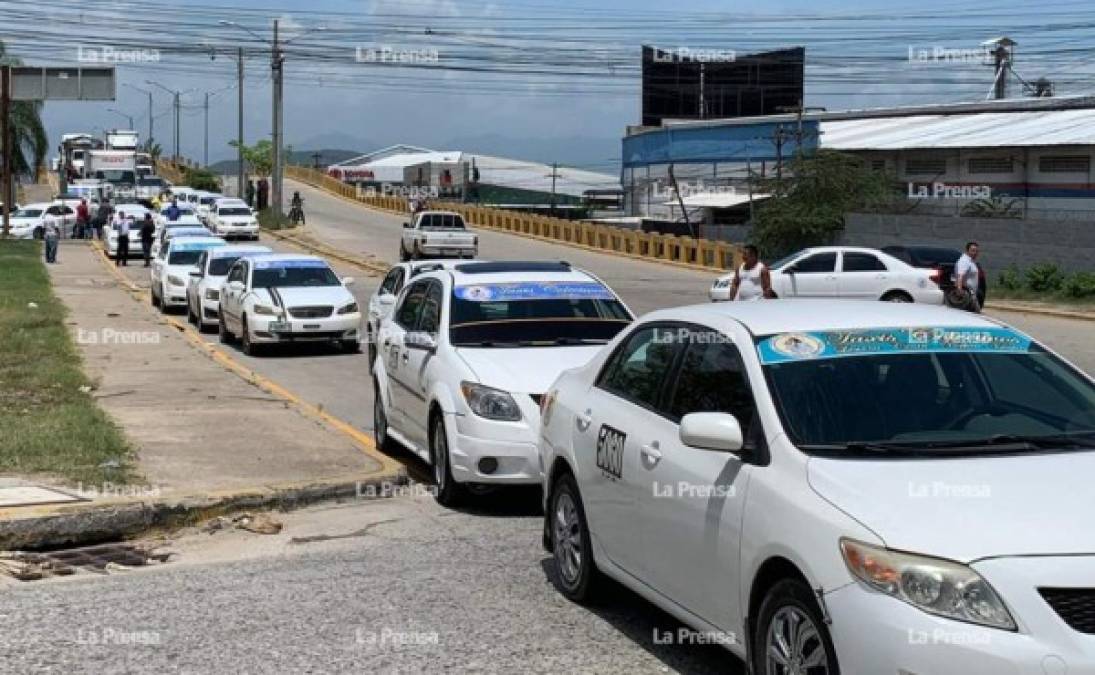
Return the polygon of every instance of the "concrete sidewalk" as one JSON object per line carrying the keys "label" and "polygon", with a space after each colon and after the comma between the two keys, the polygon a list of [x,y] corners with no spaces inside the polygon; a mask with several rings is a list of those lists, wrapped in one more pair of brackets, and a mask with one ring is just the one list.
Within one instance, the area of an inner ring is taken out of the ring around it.
{"label": "concrete sidewalk", "polygon": [[68,322],[85,361],[85,369],[97,385],[95,396],[103,408],[120,424],[137,451],[137,468],[152,491],[164,495],[191,495],[372,474],[388,469],[349,437],[302,414],[283,399],[261,391],[206,356],[187,340],[186,336],[136,300],[104,266],[93,247],[80,242],[63,243],[58,265],[49,267],[55,292],[70,310]]}

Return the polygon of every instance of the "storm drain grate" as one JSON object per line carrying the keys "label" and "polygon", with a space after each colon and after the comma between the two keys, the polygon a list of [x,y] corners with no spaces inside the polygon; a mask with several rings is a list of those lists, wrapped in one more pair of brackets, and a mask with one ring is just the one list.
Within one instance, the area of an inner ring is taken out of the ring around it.
{"label": "storm drain grate", "polygon": [[102,574],[106,574],[112,571],[163,563],[168,561],[171,553],[158,551],[156,545],[120,543],[110,543],[83,547],[44,552],[0,552],[0,571],[22,581],[32,581],[55,576],[71,575],[81,570]]}

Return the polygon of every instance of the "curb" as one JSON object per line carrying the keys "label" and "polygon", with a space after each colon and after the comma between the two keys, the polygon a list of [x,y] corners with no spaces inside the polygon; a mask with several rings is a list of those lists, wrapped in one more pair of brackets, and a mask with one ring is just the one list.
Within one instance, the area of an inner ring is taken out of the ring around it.
{"label": "curb", "polygon": [[0,521],[0,550],[35,550],[92,544],[132,538],[156,529],[172,529],[192,525],[210,518],[240,511],[276,509],[283,512],[322,502],[333,501],[382,499],[391,492],[391,487],[405,485],[409,482],[405,469],[395,471],[334,480],[252,488],[227,493],[181,497],[151,502],[117,502],[110,504],[65,506],[42,515]]}
{"label": "curb", "polygon": [[1022,305],[1005,302],[989,301],[984,310],[1031,314],[1048,316],[1065,319],[1089,321],[1095,321],[1095,313]]}

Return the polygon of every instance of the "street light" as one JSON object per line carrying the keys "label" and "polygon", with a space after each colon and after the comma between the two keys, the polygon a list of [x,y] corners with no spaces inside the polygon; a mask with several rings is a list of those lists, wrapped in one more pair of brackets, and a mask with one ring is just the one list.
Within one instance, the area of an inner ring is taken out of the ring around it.
{"label": "street light", "polygon": [[325,31],[326,26],[318,26],[304,31],[289,40],[283,41],[279,40],[279,19],[273,19],[273,40],[268,40],[246,26],[233,21],[219,20],[219,25],[237,28],[271,47],[272,95],[272,127],[273,161],[271,193],[271,204],[276,210],[276,214],[280,215],[282,208],[283,179],[282,170],[283,118],[283,68],[285,57],[282,51],[282,47],[308,34]]}
{"label": "street light", "polygon": [[[237,63],[238,89],[238,113],[237,146],[237,196],[241,198],[245,196],[244,188],[246,180],[244,161],[244,78],[245,61],[242,47],[238,47],[235,59]],[[210,48],[211,59],[215,61],[217,53],[214,48]]]}
{"label": "street light", "polygon": [[114,108],[107,108],[107,111],[114,113],[127,119],[129,124],[128,130],[133,130],[135,126],[134,121],[134,117],[131,115],[121,111]]}
{"label": "street light", "polygon": [[153,92],[149,90],[143,89],[127,83],[123,83],[124,86],[144,94],[148,95],[148,134],[147,147],[151,148],[151,144],[153,140],[153,125],[154,121],[153,110]]}

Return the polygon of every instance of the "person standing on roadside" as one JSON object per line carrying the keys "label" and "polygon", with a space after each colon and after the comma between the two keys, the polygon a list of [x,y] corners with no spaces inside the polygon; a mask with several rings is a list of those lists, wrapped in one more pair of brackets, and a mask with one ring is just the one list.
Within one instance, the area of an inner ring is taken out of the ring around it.
{"label": "person standing on roadside", "polygon": [[45,259],[47,264],[53,264],[57,262],[57,257],[60,235],[60,231],[56,217],[47,212],[43,220],[43,237],[45,245]]}
{"label": "person standing on roadside", "polygon": [[971,241],[966,244],[964,253],[955,264],[953,278],[955,287],[953,293],[956,297],[949,303],[955,307],[979,314],[981,309],[977,294],[979,283],[979,268],[976,262],[979,256],[979,243]]}
{"label": "person standing on roadside", "polygon": [[743,247],[743,263],[735,272],[730,295],[731,300],[744,301],[758,300],[775,297],[771,287],[769,270],[759,259],[759,253],[757,247],[750,244]]}
{"label": "person standing on roadside", "polygon": [[165,215],[168,221],[173,222],[178,221],[181,213],[177,203],[177,198],[172,198],[171,204],[166,210],[164,215]]}
{"label": "person standing on roadside", "polygon": [[103,240],[103,234],[104,228],[112,222],[113,214],[113,210],[108,199],[104,198],[99,206],[94,223],[96,236],[99,240]]}
{"label": "person standing on roadside", "polygon": [[150,267],[150,262],[152,245],[155,232],[155,225],[153,221],[151,213],[146,213],[140,229],[140,237],[145,267]]}
{"label": "person standing on roadside", "polygon": [[127,266],[127,262],[129,253],[129,240],[130,224],[123,211],[119,211],[114,219],[113,227],[117,233],[117,248],[115,262],[116,266]]}
{"label": "person standing on roadside", "polygon": [[259,180],[257,191],[258,211],[264,211],[268,208],[269,184],[267,180],[264,178]]}
{"label": "person standing on roadside", "polygon": [[74,238],[83,239],[89,237],[90,229],[90,213],[86,199],[82,199],[76,209],[76,222]]}
{"label": "person standing on roadside", "polygon": [[248,180],[247,182],[245,194],[246,194],[246,202],[250,208],[254,208],[255,204],[255,194],[256,190],[254,180]]}

